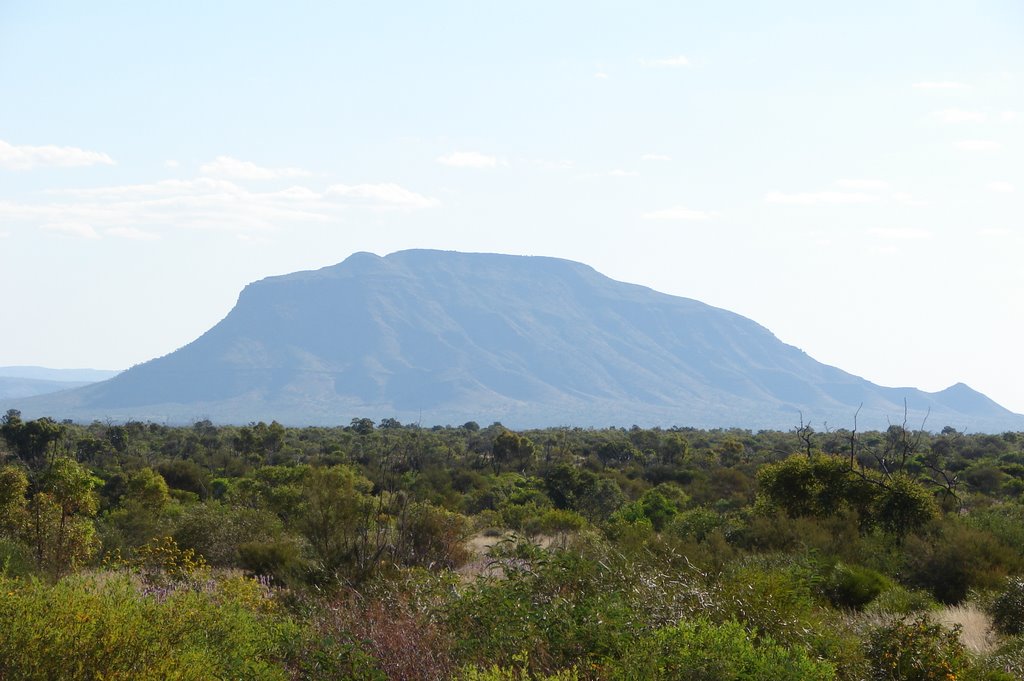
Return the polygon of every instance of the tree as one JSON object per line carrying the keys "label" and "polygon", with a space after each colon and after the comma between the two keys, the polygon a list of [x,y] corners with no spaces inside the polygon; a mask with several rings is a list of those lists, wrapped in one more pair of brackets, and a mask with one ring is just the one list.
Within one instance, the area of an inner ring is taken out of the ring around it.
{"label": "tree", "polygon": [[302,483],[303,498],[297,526],[309,542],[324,572],[331,575],[345,568],[354,579],[359,580],[370,574],[373,567],[388,547],[388,528],[384,517],[381,497],[373,498],[369,495],[373,484],[348,466],[336,466],[328,468],[315,468],[308,471]]}
{"label": "tree", "polygon": [[503,430],[495,439],[492,446],[492,459],[496,470],[514,470],[523,471],[531,465],[535,458],[535,447],[532,441],[509,430]]}
{"label": "tree", "polygon": [[7,412],[3,418],[0,427],[0,433],[19,458],[33,467],[37,468],[43,465],[51,444],[55,443],[64,433],[64,427],[47,417],[27,422],[22,421],[20,411],[12,409]]}
{"label": "tree", "polygon": [[27,501],[28,479],[23,469],[16,466],[8,465],[0,469],[0,537],[17,537],[27,520],[26,511]]}
{"label": "tree", "polygon": [[28,503],[28,518],[23,533],[24,541],[31,547],[38,567],[54,579],[74,569],[94,554],[98,546],[92,519],[98,511],[99,501],[96,490],[103,482],[70,458],[62,457],[53,460],[40,479],[40,488]]}
{"label": "tree", "polygon": [[104,543],[108,549],[113,547],[132,548],[141,546],[152,540],[168,535],[172,532],[171,522],[166,511],[171,502],[171,498],[168,486],[163,477],[148,467],[130,474],[124,484],[125,490],[120,499],[120,507],[107,514],[103,519],[104,535]]}

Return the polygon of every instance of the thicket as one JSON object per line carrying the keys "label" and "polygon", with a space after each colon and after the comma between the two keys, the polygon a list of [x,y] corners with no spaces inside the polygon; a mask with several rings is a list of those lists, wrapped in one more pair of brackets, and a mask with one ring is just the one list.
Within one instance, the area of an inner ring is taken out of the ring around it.
{"label": "thicket", "polygon": [[[617,679],[1024,679],[1024,434],[968,435],[949,428],[933,434],[896,425],[883,432],[815,431],[804,424],[790,432],[641,428],[509,430],[500,424],[426,428],[390,420],[357,419],[336,428],[287,428],[276,423],[218,427],[204,420],[186,428],[139,422],[78,424],[24,419],[12,410],[0,425],[0,678]],[[987,612],[992,626],[982,647],[939,621],[940,607],[967,603]]]}

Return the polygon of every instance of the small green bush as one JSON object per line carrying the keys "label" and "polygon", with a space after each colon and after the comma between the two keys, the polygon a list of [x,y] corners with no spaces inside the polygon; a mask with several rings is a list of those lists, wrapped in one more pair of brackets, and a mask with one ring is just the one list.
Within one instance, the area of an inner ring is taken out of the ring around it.
{"label": "small green bush", "polygon": [[456,677],[457,681],[579,681],[579,672],[574,668],[559,670],[549,674],[532,674],[529,670],[529,656],[524,653],[514,656],[515,665],[503,667],[496,664],[486,668],[478,667],[467,667]]}
{"label": "small green bush", "polygon": [[825,577],[822,591],[834,607],[857,610],[861,610],[875,599],[886,589],[889,584],[888,580],[882,575],[871,569],[855,565],[850,565],[839,563],[834,566]]}
{"label": "small green bush", "polygon": [[296,584],[304,572],[307,566],[301,555],[300,548],[296,542],[286,540],[247,542],[238,546],[239,565],[254,576],[265,576],[274,580],[277,584],[290,585]]}
{"label": "small green bush", "polygon": [[740,623],[733,621],[717,624],[699,618],[658,630],[640,639],[622,659],[610,665],[612,679],[635,681],[732,681],[739,679],[754,681],[827,681],[835,678],[835,671],[830,664],[813,660],[800,648],[787,649],[777,644],[769,637],[752,637]]}
{"label": "small green bush", "polygon": [[1006,681],[1011,679],[1018,680],[1024,678],[1024,636],[1019,636],[1010,639],[986,657],[985,662],[987,667],[996,671],[989,674],[992,680],[1004,681],[995,674],[1004,673]]}
{"label": "small green bush", "polygon": [[158,590],[146,596],[128,577],[109,574],[94,578],[79,576],[65,578],[51,587],[38,581],[0,580],[0,622],[4,622],[0,645],[0,679],[59,679],[63,681],[191,679],[231,678],[261,680],[287,679],[285,663],[293,656],[293,643],[299,638],[299,628],[286,617],[268,612],[257,592],[243,584],[226,584],[212,592]]}
{"label": "small green bush", "polygon": [[909,589],[897,584],[893,584],[868,604],[865,610],[872,613],[904,616],[933,610],[939,607],[937,603],[925,590]]}
{"label": "small green bush", "polygon": [[996,630],[1003,635],[1012,636],[1024,634],[1024,578],[1016,577],[1007,580],[1005,585],[995,597],[988,609]]}
{"label": "small green bush", "polygon": [[27,547],[20,543],[10,540],[0,539],[0,577],[26,577],[32,574],[34,567],[33,559]]}
{"label": "small green bush", "polygon": [[868,643],[868,656],[871,666],[871,681],[951,681],[958,678],[969,667],[969,661],[956,629],[950,630],[932,622],[924,615],[910,622],[897,620],[876,629],[871,633]]}
{"label": "small green bush", "polygon": [[934,526],[928,534],[908,537],[903,547],[903,563],[900,579],[910,586],[927,589],[939,601],[946,604],[957,604],[964,600],[970,591],[998,588],[1006,574],[1012,574],[1021,567],[1021,556],[987,530],[975,528],[956,518],[945,518]]}

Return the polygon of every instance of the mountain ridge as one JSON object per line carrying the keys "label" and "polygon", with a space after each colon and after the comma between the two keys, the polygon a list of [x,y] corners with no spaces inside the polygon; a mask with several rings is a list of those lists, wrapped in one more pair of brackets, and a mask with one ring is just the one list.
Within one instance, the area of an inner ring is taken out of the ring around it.
{"label": "mountain ridge", "polygon": [[[416,249],[379,256],[361,251],[329,267],[263,278],[246,286],[225,318],[188,345],[103,382],[51,397],[50,408],[72,418],[151,418],[177,420],[208,417],[215,421],[243,423],[259,419],[301,424],[338,424],[357,416],[443,423],[495,420],[511,425],[689,425],[711,427],[790,428],[801,419],[843,427],[860,407],[860,427],[883,427],[902,418],[905,399],[908,419],[972,430],[1024,429],[1024,416],[1016,415],[961,383],[932,394],[910,388],[884,388],[815,360],[750,319],[701,302],[610,279],[584,264],[558,258]],[[23,401],[32,413],[47,406],[46,397]]]}

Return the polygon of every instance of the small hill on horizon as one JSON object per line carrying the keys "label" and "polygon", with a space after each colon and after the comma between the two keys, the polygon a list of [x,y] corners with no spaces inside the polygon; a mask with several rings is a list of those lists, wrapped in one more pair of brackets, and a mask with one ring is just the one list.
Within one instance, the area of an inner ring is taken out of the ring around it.
{"label": "small hill on horizon", "polygon": [[12,399],[47,394],[80,387],[111,378],[121,372],[115,371],[88,369],[54,369],[36,366],[0,366],[0,400]]}
{"label": "small hill on horizon", "polygon": [[411,250],[384,256],[358,252],[335,266],[263,279],[245,287],[230,314],[198,339],[166,356],[146,362],[98,384],[5,404],[33,417],[190,422],[204,417],[223,424],[275,419],[293,425],[338,425],[360,416],[432,424],[500,421],[510,427],[640,425],[789,429],[802,420],[815,426],[850,427],[859,407],[858,428],[882,428],[902,422],[906,403],[908,425],[980,431],[1023,430],[1024,419],[961,383],[934,394],[911,388],[885,388],[817,361],[747,318],[703,303],[612,280],[585,265],[557,258]]}

